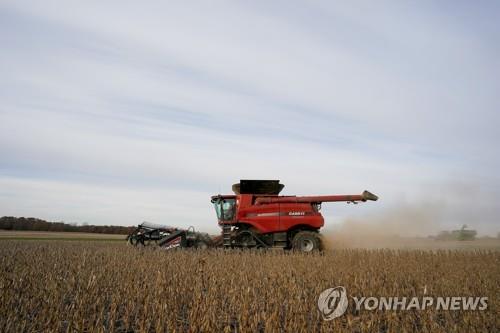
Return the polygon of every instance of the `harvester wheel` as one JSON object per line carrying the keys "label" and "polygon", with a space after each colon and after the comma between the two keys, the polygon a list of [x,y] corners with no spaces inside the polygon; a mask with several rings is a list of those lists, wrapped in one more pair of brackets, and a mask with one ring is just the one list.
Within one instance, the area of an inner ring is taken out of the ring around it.
{"label": "harvester wheel", "polygon": [[292,248],[297,251],[306,252],[310,252],[317,251],[321,250],[321,241],[318,234],[316,232],[308,231],[299,231],[294,237],[292,241]]}

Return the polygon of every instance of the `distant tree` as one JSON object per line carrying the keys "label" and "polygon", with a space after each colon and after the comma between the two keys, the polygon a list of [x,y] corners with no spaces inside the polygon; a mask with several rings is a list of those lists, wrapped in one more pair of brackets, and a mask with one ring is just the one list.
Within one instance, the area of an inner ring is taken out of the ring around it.
{"label": "distant tree", "polygon": [[77,223],[51,222],[47,222],[47,221],[35,218],[5,216],[0,218],[0,229],[5,230],[10,230],[43,231],[54,231],[99,233],[120,234],[128,234],[132,232],[135,227],[115,226],[102,226],[90,225],[85,221],[80,227]]}

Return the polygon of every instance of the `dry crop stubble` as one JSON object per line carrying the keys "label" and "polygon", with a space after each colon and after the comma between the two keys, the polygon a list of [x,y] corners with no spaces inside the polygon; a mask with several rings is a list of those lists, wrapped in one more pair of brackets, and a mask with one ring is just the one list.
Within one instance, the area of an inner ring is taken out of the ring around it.
{"label": "dry crop stubble", "polygon": [[[0,332],[38,331],[64,332],[68,331],[203,332],[298,332],[365,331],[370,332],[419,331],[436,332],[496,331],[500,329],[498,305],[500,266],[499,251],[464,251],[336,250],[308,255],[288,252],[262,251],[164,251],[152,248],[137,249],[114,243],[92,242],[46,242],[9,240],[0,242]],[[343,316],[327,322],[322,320],[316,307],[317,297],[324,289],[340,285],[346,287],[349,296],[489,296],[489,307],[487,311],[438,311],[431,309],[420,311],[357,311],[351,304]]]}

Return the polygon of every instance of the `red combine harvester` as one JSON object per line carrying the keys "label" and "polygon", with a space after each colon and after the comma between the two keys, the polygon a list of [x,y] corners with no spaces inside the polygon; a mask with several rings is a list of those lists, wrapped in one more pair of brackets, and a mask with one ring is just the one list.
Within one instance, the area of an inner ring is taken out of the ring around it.
{"label": "red combine harvester", "polygon": [[222,229],[222,236],[212,239],[203,234],[195,232],[191,229],[185,230],[177,229],[160,240],[158,244],[164,248],[187,247],[197,247],[201,248],[217,246],[227,248],[273,248],[292,249],[305,252],[321,250],[322,246],[318,231],[324,224],[324,219],[320,212],[322,202],[341,202],[353,203],[378,200],[377,196],[367,191],[359,195],[296,196],[278,196],[284,186],[277,180],[242,180],[233,186],[234,195],[220,195],[212,196],[211,200],[215,208],[219,225]]}

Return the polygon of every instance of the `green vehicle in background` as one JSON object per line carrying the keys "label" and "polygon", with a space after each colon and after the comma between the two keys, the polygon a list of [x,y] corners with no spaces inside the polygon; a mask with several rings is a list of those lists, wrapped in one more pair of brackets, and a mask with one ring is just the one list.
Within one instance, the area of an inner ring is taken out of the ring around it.
{"label": "green vehicle in background", "polygon": [[459,240],[457,241],[475,240],[476,238],[477,232],[476,230],[468,229],[466,224],[464,224],[461,229],[457,230],[448,231],[444,231],[440,232],[436,238],[438,240]]}

